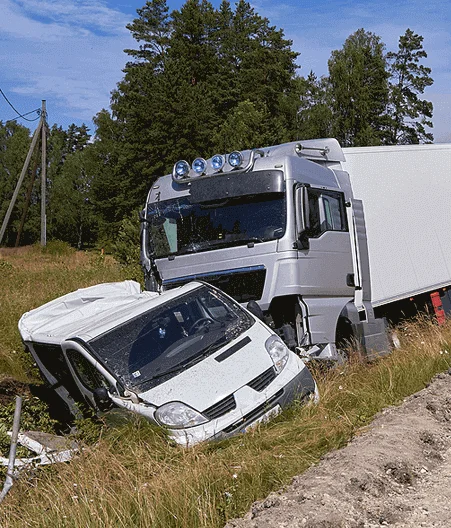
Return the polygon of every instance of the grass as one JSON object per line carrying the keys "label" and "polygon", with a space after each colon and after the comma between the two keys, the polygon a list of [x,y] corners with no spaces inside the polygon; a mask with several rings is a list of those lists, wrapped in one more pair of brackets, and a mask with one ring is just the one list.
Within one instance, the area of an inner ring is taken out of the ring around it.
{"label": "grass", "polygon": [[407,396],[425,387],[436,373],[446,370],[450,365],[451,322],[441,327],[427,320],[419,320],[401,328],[401,348],[389,356],[369,364],[354,357],[342,368],[316,374],[322,400],[318,405],[300,406],[296,405],[268,424],[260,426],[243,435],[223,442],[204,444],[187,449],[171,445],[162,430],[144,421],[134,417],[116,428],[104,428],[93,444],[87,445],[79,457],[69,463],[38,470],[23,477],[13,488],[0,513],[0,526],[17,527],[164,527],[220,527],[231,518],[243,514],[253,502],[281,486],[319,460],[326,452],[344,445],[384,407],[399,404]]}
{"label": "grass", "polygon": [[68,292],[102,282],[118,281],[125,278],[124,272],[111,257],[75,251],[63,242],[50,243],[44,250],[39,246],[11,249],[0,249],[0,380],[10,377],[16,380],[25,382],[32,381],[35,377],[22,353],[23,349],[17,327],[18,320],[23,313]]}

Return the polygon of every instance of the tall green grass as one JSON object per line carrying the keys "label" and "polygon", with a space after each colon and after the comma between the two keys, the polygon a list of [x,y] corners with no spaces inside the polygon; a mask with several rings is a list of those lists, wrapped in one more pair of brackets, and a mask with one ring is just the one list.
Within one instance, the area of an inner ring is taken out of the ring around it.
{"label": "tall green grass", "polygon": [[[116,427],[103,429],[95,442],[85,446],[79,456],[69,463],[36,470],[23,475],[3,504],[0,514],[0,526],[11,527],[156,527],[177,527],[202,528],[223,526],[228,519],[243,514],[255,500],[278,488],[316,462],[326,452],[344,445],[384,407],[400,403],[406,396],[419,390],[429,383],[434,374],[446,370],[450,365],[451,322],[441,327],[430,321],[420,320],[403,326],[400,334],[402,347],[389,356],[369,364],[354,357],[344,366],[325,373],[315,372],[322,398],[318,405],[294,406],[271,422],[227,441],[204,444],[187,449],[171,445],[162,430],[135,417]],[[0,337],[1,351],[16,345],[15,320],[21,310],[28,309],[67,291],[99,281],[120,278],[121,273],[112,265],[98,264],[89,257],[73,255],[71,260],[57,263],[41,253],[36,253],[35,269],[25,282],[26,273],[13,258],[6,259],[12,264],[11,281],[17,285],[9,291],[18,298],[12,306],[16,314],[3,328],[9,344]],[[42,282],[53,285],[34,298]],[[60,268],[71,264],[71,274]],[[82,258],[77,265],[74,258]]]}

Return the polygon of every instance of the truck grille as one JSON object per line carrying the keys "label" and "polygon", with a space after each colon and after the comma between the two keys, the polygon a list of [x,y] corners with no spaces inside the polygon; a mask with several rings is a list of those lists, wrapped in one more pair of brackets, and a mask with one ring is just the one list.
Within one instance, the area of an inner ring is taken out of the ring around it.
{"label": "truck grille", "polygon": [[274,367],[271,367],[260,375],[247,384],[249,386],[255,390],[261,392],[275,379],[276,375]]}
{"label": "truck grille", "polygon": [[243,268],[201,274],[197,274],[173,279],[163,280],[164,289],[171,289],[182,285],[194,280],[202,280],[220,289],[241,303],[245,303],[251,300],[260,300],[262,296],[266,274],[266,269],[261,265]]}
{"label": "truck grille", "polygon": [[236,404],[235,399],[233,394],[232,394],[210,407],[201,413],[209,419],[215,419],[226,414],[227,413],[236,408]]}

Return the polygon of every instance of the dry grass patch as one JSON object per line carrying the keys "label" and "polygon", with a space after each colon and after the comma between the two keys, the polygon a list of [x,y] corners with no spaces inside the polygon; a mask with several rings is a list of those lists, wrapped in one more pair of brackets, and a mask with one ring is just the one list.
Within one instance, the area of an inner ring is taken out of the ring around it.
{"label": "dry grass patch", "polygon": [[55,298],[71,291],[103,282],[117,281],[125,278],[124,273],[112,258],[97,254],[78,252],[66,245],[59,243],[49,245],[45,250],[36,245],[24,248],[0,249],[0,381],[7,377],[12,377],[20,381],[30,381],[30,376],[28,372],[29,358],[23,355],[21,342],[17,327],[18,320],[23,313]]}

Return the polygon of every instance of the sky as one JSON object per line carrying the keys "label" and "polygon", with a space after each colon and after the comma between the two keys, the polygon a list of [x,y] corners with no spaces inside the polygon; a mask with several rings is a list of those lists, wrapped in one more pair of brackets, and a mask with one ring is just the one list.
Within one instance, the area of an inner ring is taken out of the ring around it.
{"label": "sky", "polygon": [[[122,50],[137,47],[125,25],[137,17],[136,10],[145,5],[145,0],[0,0],[0,88],[21,114],[40,108],[42,99],[46,100],[49,124],[57,124],[66,129],[71,122],[80,125],[84,122],[94,133],[93,117],[103,108],[108,108],[111,92],[122,78],[127,56]],[[424,37],[423,46],[429,56],[422,63],[431,68],[434,84],[426,90],[424,98],[434,103],[434,142],[451,142],[451,0],[328,0],[251,0],[251,4],[259,15],[267,17],[272,25],[284,29],[285,36],[293,41],[292,48],[300,54],[297,62],[300,66],[299,74],[306,75],[312,70],[317,76],[328,75],[327,63],[332,50],[340,49],[348,36],[361,27],[380,36],[388,51],[397,51],[399,37],[409,28]],[[0,121],[15,118],[15,112],[0,95]],[[179,9],[184,2],[180,0],[167,0],[170,10]],[[37,123],[18,119],[33,131]],[[26,118],[34,119],[38,114],[32,113]],[[219,0],[212,0],[214,7],[219,6]]]}

